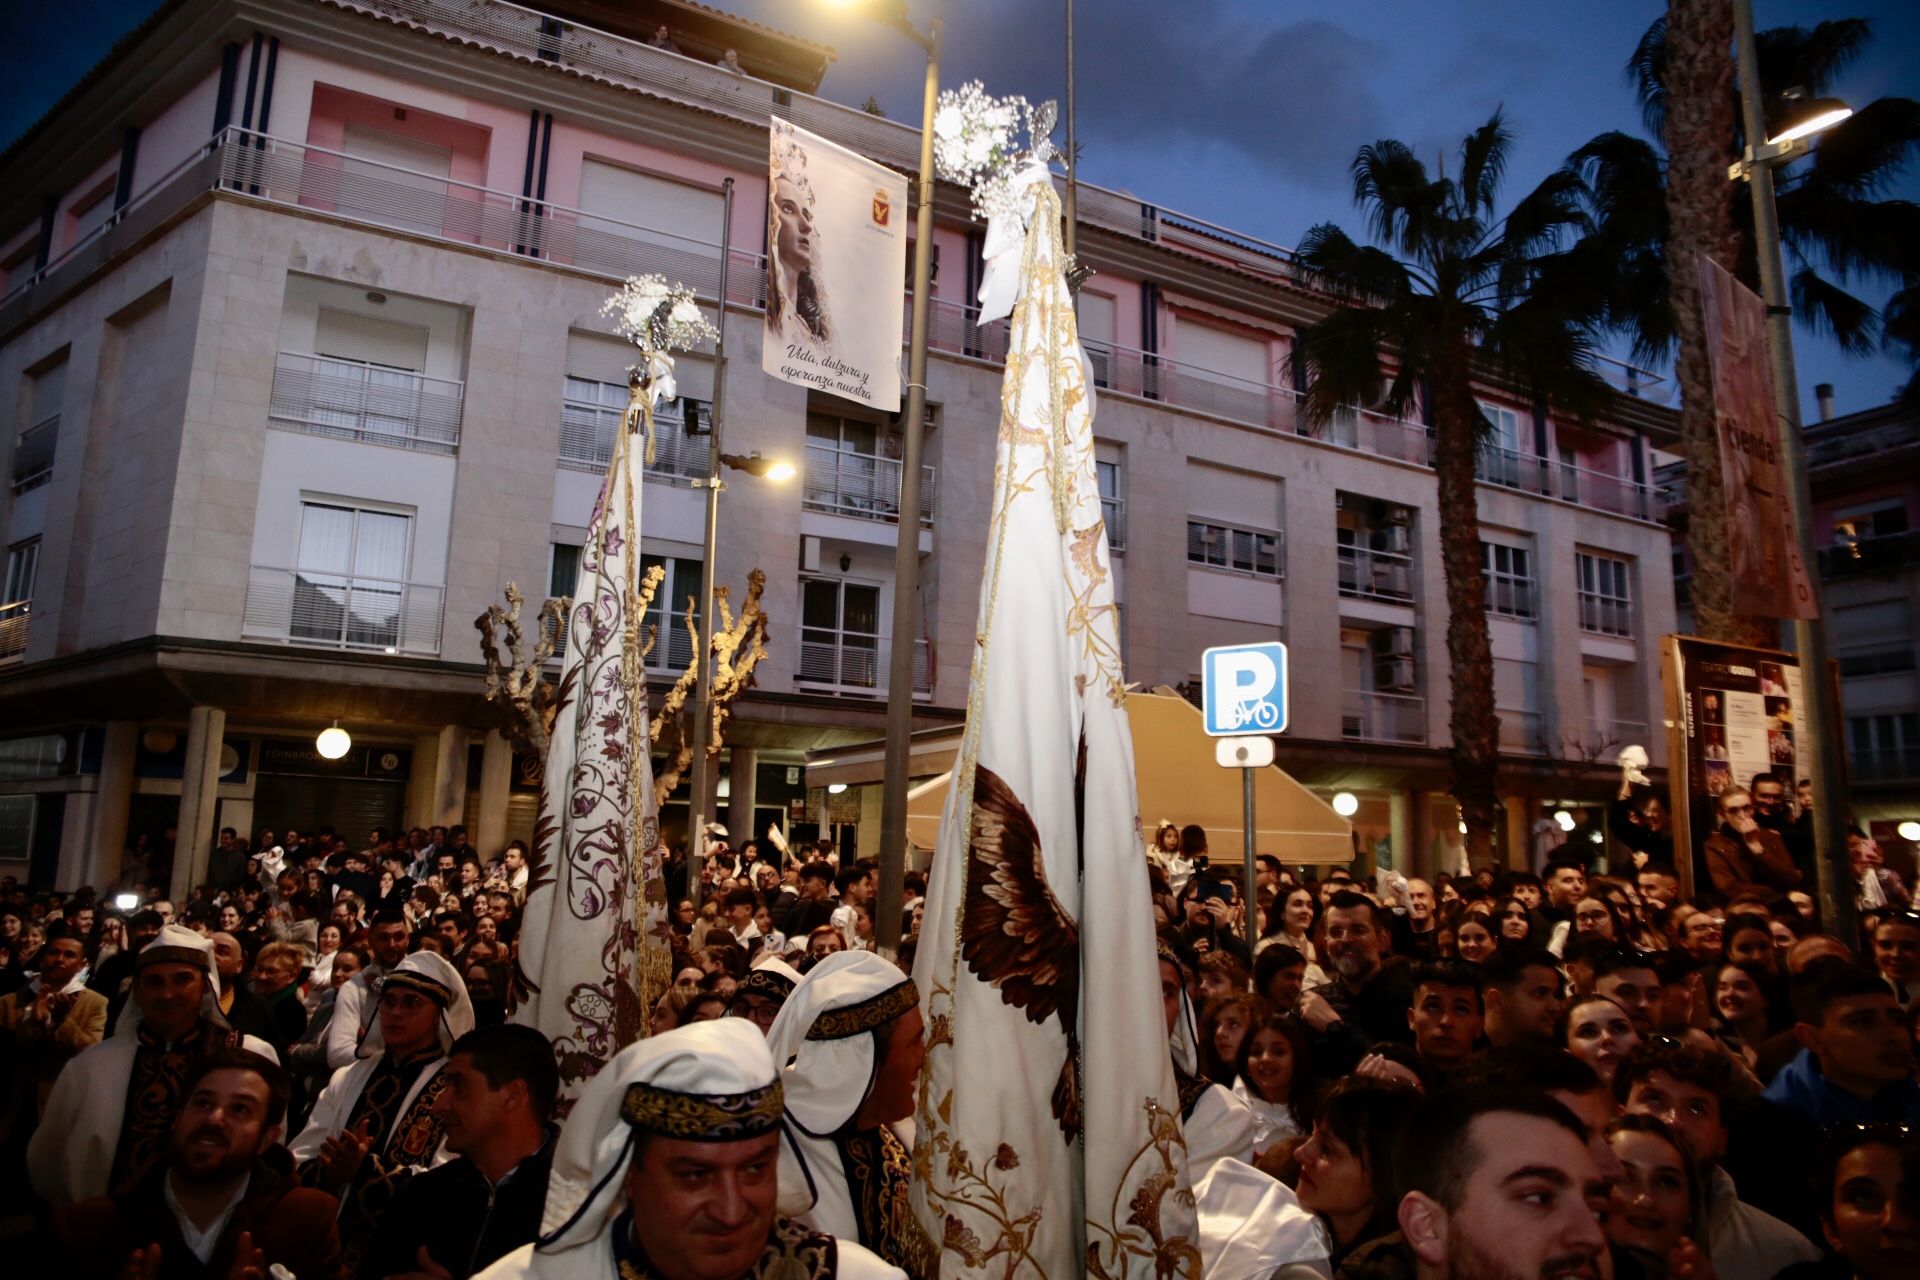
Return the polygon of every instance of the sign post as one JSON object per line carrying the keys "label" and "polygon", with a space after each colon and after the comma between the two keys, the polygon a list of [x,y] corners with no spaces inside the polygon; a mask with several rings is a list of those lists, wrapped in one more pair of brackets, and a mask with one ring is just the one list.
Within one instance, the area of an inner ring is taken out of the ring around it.
{"label": "sign post", "polygon": [[1283,732],[1287,725],[1287,649],[1281,642],[1209,648],[1202,654],[1203,722],[1207,734],[1216,737],[1216,761],[1220,766],[1242,770],[1244,839],[1243,904],[1245,937],[1250,961],[1257,942],[1255,801],[1253,770],[1273,765],[1276,750],[1271,735]]}

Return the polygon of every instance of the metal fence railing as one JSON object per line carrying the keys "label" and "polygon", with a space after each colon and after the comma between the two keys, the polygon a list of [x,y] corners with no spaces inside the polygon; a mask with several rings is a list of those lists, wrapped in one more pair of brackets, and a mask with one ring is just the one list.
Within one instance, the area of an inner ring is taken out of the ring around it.
{"label": "metal fence railing", "polygon": [[11,478],[12,492],[17,495],[42,486],[51,480],[58,439],[60,416],[55,414],[21,432],[15,443],[11,463]]}
{"label": "metal fence railing", "polygon": [[1541,712],[1504,708],[1497,708],[1496,713],[1499,720],[1499,748],[1502,753],[1537,756],[1547,754],[1544,738],[1544,718]]}
{"label": "metal fence railing", "polygon": [[1339,546],[1336,551],[1340,594],[1344,596],[1381,599],[1389,601],[1410,601],[1414,596],[1412,556],[1353,546]]}
{"label": "metal fence railing", "polygon": [[1579,590],[1577,598],[1581,630],[1595,634],[1630,638],[1633,634],[1633,613],[1630,601]]}
{"label": "metal fence railing", "polygon": [[268,416],[273,425],[309,433],[444,454],[457,452],[464,386],[460,381],[430,377],[399,369],[307,353],[281,351],[277,355]]}
{"label": "metal fence railing", "polygon": [[31,609],[31,601],[18,601],[0,605],[0,662],[18,658],[25,653]]}
{"label": "metal fence railing", "polygon": [[[674,402],[674,409],[657,409],[654,420],[654,457],[643,466],[646,477],[674,480],[706,475],[709,461],[710,406],[705,402],[683,398]],[[562,400],[561,435],[557,465],[563,469],[602,473],[611,461],[614,442],[622,416],[622,411],[582,401]],[[688,430],[689,414],[693,423],[702,429]]]}
{"label": "metal fence railing", "polygon": [[[805,446],[803,504],[806,508],[897,524],[900,514],[901,463],[897,460],[846,450],[830,444],[810,442]],[[935,470],[929,465],[922,467],[920,507],[921,523],[932,523],[935,509]]]}
{"label": "metal fence railing", "polygon": [[1101,499],[1103,521],[1105,526],[1109,548],[1113,551],[1124,551],[1126,544],[1127,518],[1125,499],[1118,497],[1104,495]]}
{"label": "metal fence railing", "polygon": [[[801,628],[799,664],[795,674],[796,683],[808,687],[858,695],[883,696],[888,692],[891,642],[887,635],[805,627]],[[916,697],[931,694],[927,641],[915,640],[913,667],[913,690]]]}
{"label": "metal fence railing", "polygon": [[243,637],[340,649],[416,655],[438,655],[442,641],[443,587],[361,576],[254,565],[251,569],[242,630]]}
{"label": "metal fence railing", "polygon": [[1345,690],[1342,701],[1342,738],[1352,741],[1412,744],[1424,745],[1427,741],[1426,704],[1423,696],[1356,690]]}

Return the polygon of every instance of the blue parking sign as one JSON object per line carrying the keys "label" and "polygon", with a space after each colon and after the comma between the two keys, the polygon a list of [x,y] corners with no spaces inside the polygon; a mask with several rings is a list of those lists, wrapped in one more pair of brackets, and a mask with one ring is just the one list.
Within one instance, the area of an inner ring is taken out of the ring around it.
{"label": "blue parking sign", "polygon": [[1287,648],[1280,641],[1252,644],[1209,648],[1203,652],[1203,715],[1205,732],[1213,736],[1283,733],[1287,726]]}

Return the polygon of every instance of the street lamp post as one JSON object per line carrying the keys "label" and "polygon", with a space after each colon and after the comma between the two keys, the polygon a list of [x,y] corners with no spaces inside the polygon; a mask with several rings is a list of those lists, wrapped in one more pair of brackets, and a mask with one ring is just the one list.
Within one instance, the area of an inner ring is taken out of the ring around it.
{"label": "street lamp post", "polygon": [[1821,593],[1812,520],[1810,489],[1791,334],[1791,312],[1785,282],[1772,169],[1803,152],[1801,140],[1845,118],[1846,110],[1837,104],[1773,138],[1768,137],[1750,0],[1736,0],[1734,8],[1739,82],[1747,153],[1729,175],[1747,181],[1752,205],[1756,254],[1762,297],[1766,306],[1769,356],[1775,397],[1782,463],[1796,545],[1815,598],[1816,618],[1793,620],[1793,634],[1807,700],[1807,732],[1802,735],[1812,785],[1816,868],[1823,918],[1834,935],[1850,939],[1855,933],[1855,898],[1845,842],[1845,789],[1841,766],[1840,718],[1830,675],[1830,653],[1826,632],[1818,611]]}
{"label": "street lamp post", "polygon": [[906,404],[905,408],[888,687],[879,861],[880,875],[875,924],[876,944],[891,955],[900,943],[905,869],[907,803],[913,706],[913,663],[919,619],[919,526],[922,442],[926,400],[927,343],[935,182],[933,148],[943,25],[936,17],[925,34],[911,24],[904,0],[882,0],[884,7],[872,15],[920,45],[926,55],[921,144],[916,192],[917,215]]}
{"label": "street lamp post", "polygon": [[795,475],[792,465],[761,457],[759,453],[743,456],[721,452],[726,367],[725,341],[730,251],[733,178],[722,180],[723,220],[714,375],[714,398],[710,414],[708,467],[705,475],[692,481],[692,487],[706,490],[702,580],[696,618],[693,755],[690,779],[688,896],[697,908],[702,898],[700,878],[704,853],[709,783],[708,762],[712,713],[713,638],[719,496],[724,490],[724,467],[779,481]]}

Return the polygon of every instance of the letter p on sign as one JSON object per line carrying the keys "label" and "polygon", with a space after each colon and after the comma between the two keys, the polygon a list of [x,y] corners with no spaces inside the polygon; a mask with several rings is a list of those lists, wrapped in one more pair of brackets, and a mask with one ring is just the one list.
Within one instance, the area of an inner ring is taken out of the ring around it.
{"label": "letter p on sign", "polygon": [[1223,736],[1284,732],[1287,721],[1286,694],[1287,658],[1285,646],[1276,641],[1256,644],[1210,648],[1203,653],[1203,714],[1207,734]]}

